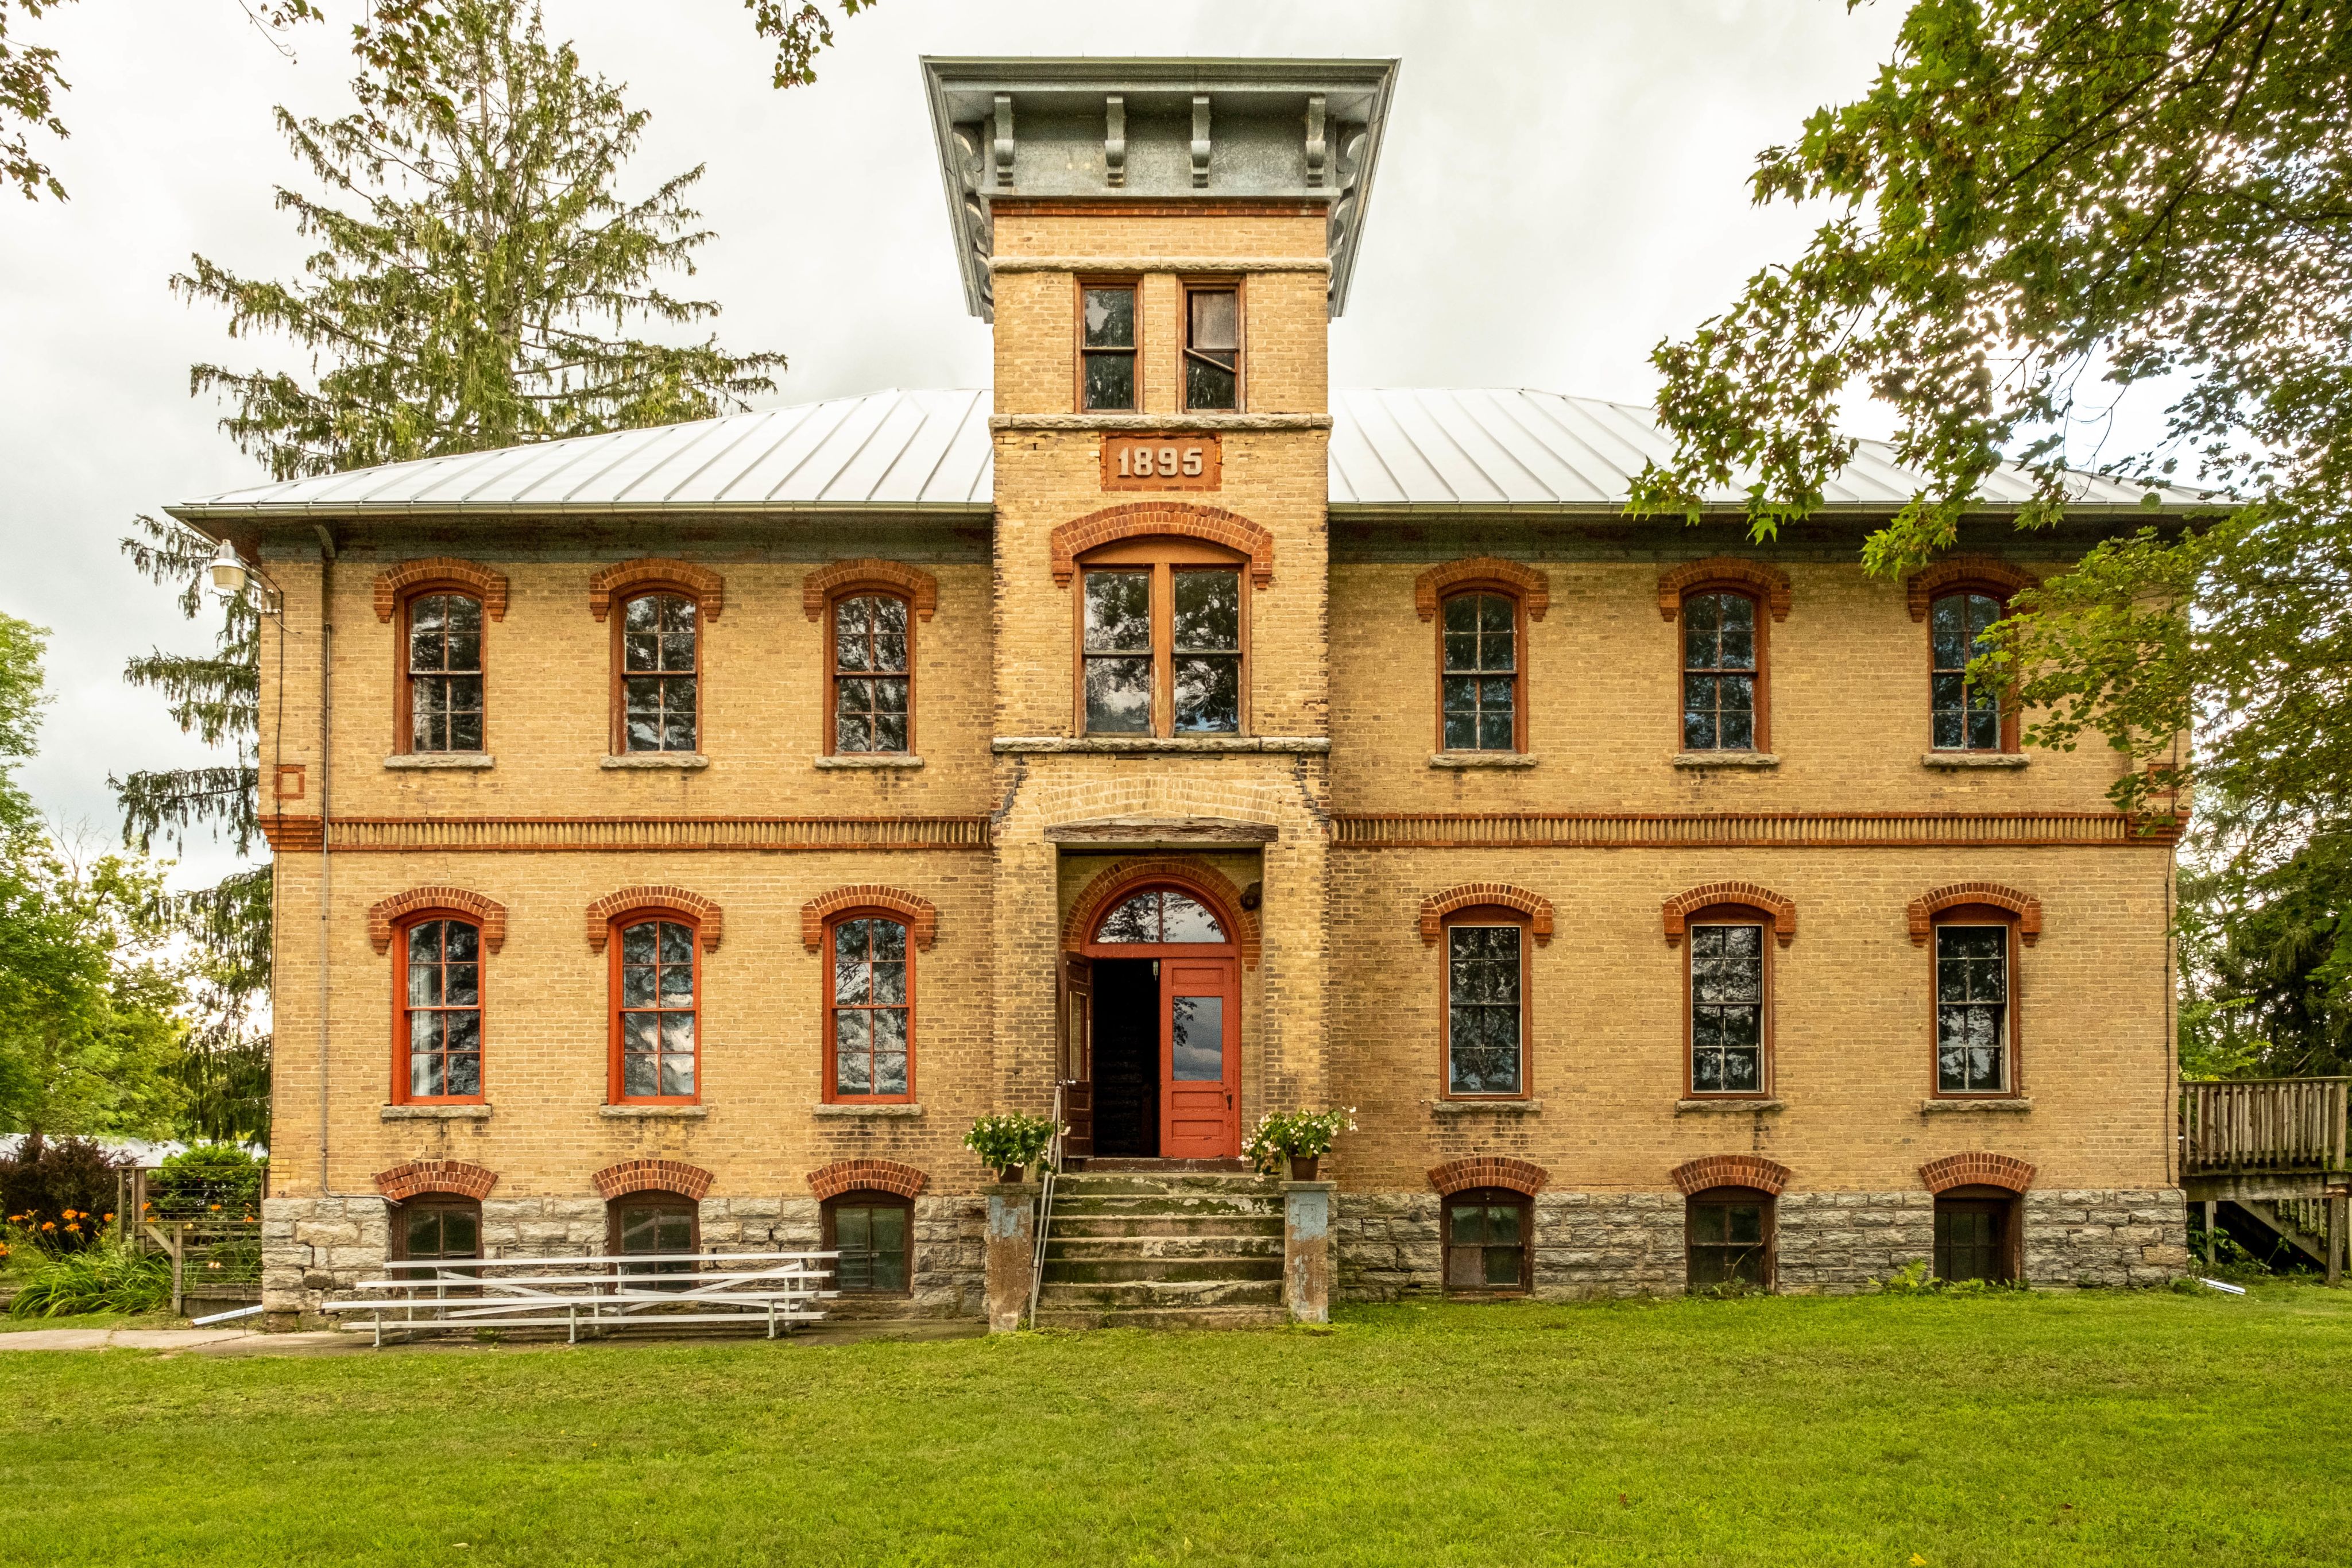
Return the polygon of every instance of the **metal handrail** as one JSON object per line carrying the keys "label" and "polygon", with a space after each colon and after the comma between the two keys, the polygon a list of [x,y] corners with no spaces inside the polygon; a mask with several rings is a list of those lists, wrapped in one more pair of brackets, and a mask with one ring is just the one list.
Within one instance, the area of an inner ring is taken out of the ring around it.
{"label": "metal handrail", "polygon": [[1050,1227],[1053,1199],[1063,1157],[1062,1152],[1066,1083],[1055,1082],[1053,1105],[1053,1129],[1045,1152],[1041,1174],[1042,1190],[1035,1228],[1031,1286],[1026,1318],[1029,1327],[1034,1328]]}

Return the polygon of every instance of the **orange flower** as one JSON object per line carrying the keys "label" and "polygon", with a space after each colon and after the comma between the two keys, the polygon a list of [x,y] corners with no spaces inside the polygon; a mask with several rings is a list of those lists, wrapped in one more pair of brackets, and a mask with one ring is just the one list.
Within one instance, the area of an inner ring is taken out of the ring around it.
{"label": "orange flower", "polygon": [[103,1215],[103,1220],[110,1223],[115,1221],[116,1216],[113,1212],[109,1212]]}
{"label": "orange flower", "polygon": [[56,1223],[52,1221],[48,1222],[43,1222],[40,1228],[46,1231],[54,1231],[57,1228]]}

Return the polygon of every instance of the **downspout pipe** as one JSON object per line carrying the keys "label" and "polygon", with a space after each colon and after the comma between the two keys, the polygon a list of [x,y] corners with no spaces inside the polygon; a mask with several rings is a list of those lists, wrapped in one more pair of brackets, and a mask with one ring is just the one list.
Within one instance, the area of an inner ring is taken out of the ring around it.
{"label": "downspout pipe", "polygon": [[318,1057],[319,1143],[320,1175],[318,1190],[321,1197],[331,1196],[331,1167],[330,1023],[332,890],[330,832],[332,779],[332,608],[333,568],[338,555],[332,534],[324,524],[314,524],[321,552],[320,601],[320,879],[319,900]]}

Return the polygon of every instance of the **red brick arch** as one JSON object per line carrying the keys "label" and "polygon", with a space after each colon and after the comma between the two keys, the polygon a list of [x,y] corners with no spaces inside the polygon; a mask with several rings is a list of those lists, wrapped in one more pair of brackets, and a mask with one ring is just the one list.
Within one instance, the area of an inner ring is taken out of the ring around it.
{"label": "red brick arch", "polygon": [[896,562],[869,558],[835,563],[808,574],[803,580],[803,611],[809,621],[821,620],[829,600],[856,592],[878,591],[890,593],[907,599],[920,621],[929,622],[937,612],[938,584],[933,574]]}
{"label": "red brick arch", "polygon": [[451,1193],[479,1200],[487,1197],[499,1178],[497,1173],[480,1166],[456,1160],[429,1160],[406,1163],[375,1174],[373,1180],[379,1192],[391,1202],[399,1203],[426,1193]]}
{"label": "red brick arch", "polygon": [[1118,862],[1101,873],[1082,889],[1065,920],[1062,934],[1063,949],[1075,952],[1087,941],[1104,914],[1120,899],[1151,883],[1166,883],[1205,897],[1232,931],[1245,968],[1256,969],[1261,949],[1261,930],[1257,913],[1242,907],[1242,891],[1216,869],[1195,862],[1171,858],[1150,858]]}
{"label": "red brick arch", "polygon": [[380,622],[391,621],[402,597],[413,589],[429,585],[459,588],[477,596],[491,621],[502,621],[509,603],[509,580],[503,573],[458,558],[438,557],[410,559],[378,574],[373,582],[373,608]]}
{"label": "red brick arch", "polygon": [[1100,509],[1055,528],[1049,537],[1051,570],[1055,586],[1067,586],[1076,571],[1076,556],[1102,546],[1131,538],[1170,535],[1198,539],[1244,553],[1250,557],[1252,580],[1261,588],[1271,582],[1274,564],[1274,538],[1265,528],[1244,517],[1219,507],[1183,503],[1154,501],[1121,505]]}
{"label": "red brick arch", "polygon": [[1685,1196],[1720,1186],[1738,1186],[1761,1190],[1777,1197],[1784,1190],[1792,1172],[1779,1162],[1756,1155],[1716,1155],[1691,1160],[1671,1170],[1669,1177]]}
{"label": "red brick arch", "polygon": [[919,950],[929,950],[936,937],[937,908],[931,902],[908,892],[876,884],[856,884],[835,889],[803,904],[801,915],[803,946],[812,952],[823,946],[824,923],[842,911],[859,908],[880,908],[897,915],[907,924],[910,938]]}
{"label": "red brick arch", "polygon": [[376,954],[387,953],[396,925],[409,915],[429,910],[449,910],[465,915],[479,926],[485,946],[493,954],[501,950],[506,934],[508,913],[504,906],[478,894],[452,886],[435,885],[414,888],[378,901],[369,907],[367,917],[369,938]]}
{"label": "red brick arch", "polygon": [[664,1191],[699,1200],[708,1193],[715,1179],[712,1172],[682,1162],[656,1159],[636,1159],[614,1164],[596,1172],[590,1180],[599,1195],[609,1201],[634,1192]]}
{"label": "red brick arch", "polygon": [[1782,947],[1790,945],[1796,933],[1797,915],[1794,901],[1755,883],[1742,881],[1727,881],[1703,884],[1665,899],[1663,907],[1664,939],[1671,946],[1682,942],[1689,915],[1713,905],[1729,904],[1754,908],[1771,916],[1776,939]]}
{"label": "red brick arch", "polygon": [[909,1198],[919,1197],[928,1183],[928,1174],[917,1167],[891,1160],[868,1158],[838,1161],[807,1173],[806,1181],[815,1197],[824,1201],[851,1191],[881,1191]]}
{"label": "red brick arch", "polygon": [[1458,559],[1425,570],[1416,578],[1414,590],[1416,612],[1423,622],[1434,619],[1441,599],[1458,587],[1500,587],[1518,597],[1531,621],[1544,620],[1550,598],[1547,573],[1501,558],[1484,556]]}
{"label": "red brick arch", "polygon": [[1538,945],[1547,945],[1554,933],[1554,909],[1549,900],[1528,890],[1499,883],[1465,883],[1424,897],[1418,907],[1418,929],[1424,945],[1433,945],[1438,941],[1445,917],[1461,909],[1488,905],[1510,908],[1529,916],[1531,932]]}
{"label": "red brick arch", "polygon": [[1910,939],[1916,946],[1927,943],[1935,915],[1958,904],[1983,904],[2003,909],[2016,915],[2018,934],[2026,946],[2035,945],[2042,929],[2042,909],[2039,897],[2007,885],[1982,881],[1943,885],[1912,900],[1906,911]]}
{"label": "red brick arch", "polygon": [[1961,1186],[1987,1185],[2022,1194],[2030,1189],[2036,1174],[2036,1166],[2015,1157],[1988,1152],[1975,1151],[1953,1155],[1927,1162],[1919,1167],[1920,1179],[1931,1193],[1939,1194]]}
{"label": "red brick arch", "polygon": [[1675,567],[1661,574],[1658,584],[1658,601],[1662,618],[1671,622],[1676,619],[1685,594],[1711,587],[1738,586],[1761,596],[1774,622],[1786,621],[1793,603],[1790,582],[1786,571],[1768,563],[1734,557],[1712,557]]}
{"label": "red brick arch", "polygon": [[2041,581],[2033,573],[1995,558],[1980,555],[1960,555],[1947,558],[1911,574],[1905,580],[1909,616],[1916,622],[1925,622],[1936,597],[1949,589],[1978,586],[1994,591],[1996,596],[2005,599],[2013,593],[2038,587]]}
{"label": "red brick arch", "polygon": [[724,581],[719,573],[709,568],[675,559],[642,558],[600,569],[590,578],[589,608],[595,620],[604,622],[614,600],[637,590],[667,589],[695,599],[704,618],[714,621],[720,617],[724,601]]}
{"label": "red brick arch", "polygon": [[699,945],[705,952],[718,950],[723,936],[723,910],[716,902],[685,889],[669,885],[643,885],[618,890],[593,902],[585,911],[585,935],[592,950],[602,952],[606,947],[614,921],[624,915],[667,913],[696,925]]}
{"label": "red brick arch", "polygon": [[1545,1168],[1524,1160],[1497,1156],[1478,1156],[1452,1161],[1429,1168],[1426,1177],[1440,1195],[1449,1197],[1460,1191],[1488,1187],[1502,1188],[1533,1196],[1541,1192],[1549,1181],[1549,1173]]}

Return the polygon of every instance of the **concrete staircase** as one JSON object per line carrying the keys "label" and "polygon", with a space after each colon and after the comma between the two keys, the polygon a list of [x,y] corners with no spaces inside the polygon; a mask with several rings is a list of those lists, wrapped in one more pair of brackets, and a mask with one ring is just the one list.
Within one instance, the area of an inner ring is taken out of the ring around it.
{"label": "concrete staircase", "polygon": [[1288,1321],[1282,1299],[1284,1252],[1283,1197],[1277,1182],[1251,1174],[1205,1171],[1091,1170],[1066,1172],[1057,1178],[1036,1318],[1039,1327],[1241,1327],[1276,1325]]}

